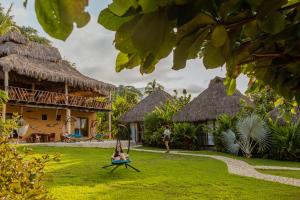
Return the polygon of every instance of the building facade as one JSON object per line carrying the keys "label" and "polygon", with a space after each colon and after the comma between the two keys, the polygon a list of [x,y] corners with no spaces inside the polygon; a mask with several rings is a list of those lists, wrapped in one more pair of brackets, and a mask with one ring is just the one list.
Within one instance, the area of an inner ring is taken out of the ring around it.
{"label": "building facade", "polygon": [[69,133],[80,132],[83,137],[90,137],[96,118],[96,112],[105,112],[110,113],[111,109],[110,95],[115,86],[87,77],[82,74],[73,66],[68,62],[62,59],[58,50],[51,46],[32,42],[17,32],[10,32],[0,38],[0,75],[0,79],[3,83],[0,88],[6,92],[9,98],[7,104],[2,107],[2,116],[3,120],[10,118],[16,113],[30,126],[24,135],[25,139],[34,134],[48,135],[52,134],[52,140],[56,141],[60,140],[60,135],[64,133]]}

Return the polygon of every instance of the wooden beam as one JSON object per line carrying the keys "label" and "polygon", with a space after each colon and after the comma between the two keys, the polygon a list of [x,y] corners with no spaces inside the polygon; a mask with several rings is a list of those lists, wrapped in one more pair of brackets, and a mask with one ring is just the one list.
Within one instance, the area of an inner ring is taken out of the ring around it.
{"label": "wooden beam", "polygon": [[[112,136],[112,116],[111,107],[110,110],[108,114],[109,126],[109,137],[111,140]],[[112,91],[109,91],[109,99],[110,103],[112,99],[111,92]]]}
{"label": "wooden beam", "polygon": [[[4,76],[4,90],[6,94],[8,94],[8,90],[9,78],[9,71],[5,70],[4,72],[3,70]],[[6,104],[3,104],[2,107],[2,120],[5,121],[6,119]]]}
{"label": "wooden beam", "polygon": [[[66,125],[67,133],[70,134],[71,134],[71,111],[68,107],[66,110]],[[66,101],[66,105],[68,105],[68,98],[69,100],[68,96],[69,94],[68,89],[68,85],[66,81],[65,85],[65,89]]]}
{"label": "wooden beam", "polygon": [[52,105],[34,104],[35,103],[29,104],[23,103],[15,101],[9,101],[9,105],[13,105],[20,106],[36,108],[47,109],[63,109],[61,110],[68,108],[72,110],[80,111],[85,112],[109,112],[109,110],[100,109],[90,108],[85,108],[75,107],[69,106],[69,107],[57,105]]}

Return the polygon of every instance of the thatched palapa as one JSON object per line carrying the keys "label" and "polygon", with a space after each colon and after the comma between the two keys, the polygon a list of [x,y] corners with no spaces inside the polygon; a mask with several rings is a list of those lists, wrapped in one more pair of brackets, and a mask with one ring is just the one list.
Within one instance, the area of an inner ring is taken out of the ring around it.
{"label": "thatched palapa", "polygon": [[26,76],[32,78],[42,81],[59,82],[67,82],[69,86],[82,88],[83,89],[88,89],[94,92],[97,92],[101,94],[107,94],[111,90],[115,88],[113,85],[109,84],[87,77],[82,74],[69,64],[69,62],[62,60],[60,53],[56,48],[30,41],[27,38],[16,32],[10,32],[0,38],[0,66],[2,70],[13,71],[20,75]]}
{"label": "thatched palapa", "polygon": [[172,100],[172,96],[166,92],[162,90],[157,90],[153,92],[148,96],[141,101],[133,108],[122,116],[120,119],[121,122],[130,123],[137,122],[141,122],[143,121],[146,114],[152,112],[156,107],[161,106],[167,102],[168,100]]}
{"label": "thatched palapa", "polygon": [[202,92],[199,96],[194,99],[181,110],[178,113],[174,115],[173,120],[175,122],[203,122],[207,121],[214,120],[221,114],[227,114],[231,116],[235,114],[239,111],[241,107],[240,102],[241,99],[246,99],[237,89],[234,94],[229,97],[226,92],[226,88],[224,85],[224,78],[216,77],[211,80],[208,88]]}

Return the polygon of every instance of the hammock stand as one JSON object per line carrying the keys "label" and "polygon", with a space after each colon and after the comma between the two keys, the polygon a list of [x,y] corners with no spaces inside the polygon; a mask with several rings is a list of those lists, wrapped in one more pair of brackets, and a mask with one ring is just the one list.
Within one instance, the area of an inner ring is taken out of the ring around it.
{"label": "hammock stand", "polygon": [[[130,162],[131,164],[131,160],[129,158],[126,160],[115,160],[111,159],[111,164],[107,165],[102,167],[103,169],[111,167],[115,166],[114,167],[111,171],[111,173],[115,171],[118,168],[124,165],[128,170],[128,167],[136,171],[136,172],[140,172],[140,170],[136,168],[129,164]],[[118,126],[124,129],[128,135],[128,142],[127,155],[129,155],[130,147],[130,142],[131,138],[127,127],[125,125],[119,124]],[[117,140],[115,149],[117,149],[118,145],[122,146],[121,145],[121,140],[118,138]]]}

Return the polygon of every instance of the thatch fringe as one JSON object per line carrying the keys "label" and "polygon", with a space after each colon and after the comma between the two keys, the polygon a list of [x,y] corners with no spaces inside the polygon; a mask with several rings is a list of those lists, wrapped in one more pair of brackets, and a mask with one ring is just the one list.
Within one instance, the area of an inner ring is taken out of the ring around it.
{"label": "thatch fringe", "polygon": [[226,88],[224,85],[224,78],[215,77],[210,83],[208,88],[202,92],[199,96],[194,99],[181,110],[173,116],[173,122],[202,122],[211,120],[215,120],[218,116],[225,113],[231,116],[235,114],[239,111],[241,107],[240,102],[242,98],[248,102],[250,101],[244,96],[237,90],[236,90],[234,94],[229,97],[226,92]]}
{"label": "thatch fringe", "polygon": [[67,82],[70,86],[74,87],[78,87],[91,90],[106,95],[111,90],[115,89],[115,86],[87,77],[82,74],[74,68],[66,61],[62,60],[59,52],[56,48],[49,46],[32,42],[26,41],[26,38],[18,33],[11,32],[6,35],[0,37],[0,66],[4,70],[10,71],[14,71],[18,74],[30,77],[36,79],[40,80],[44,80],[52,82]]}
{"label": "thatch fringe", "polygon": [[26,44],[30,41],[27,38],[18,32],[14,31],[11,31],[6,34],[0,37],[0,43],[9,42],[9,41],[19,44]]}
{"label": "thatch fringe", "polygon": [[109,84],[104,83],[87,77],[83,75],[74,68],[73,68],[65,61],[60,61],[55,63],[53,62],[46,62],[40,61],[33,59],[28,58],[18,55],[14,54],[0,58],[0,66],[2,66],[3,70],[14,71],[21,75],[27,76],[33,78],[40,80],[46,80],[52,82],[66,82],[73,87],[88,88],[101,93],[106,93],[110,90],[114,88],[114,86]]}
{"label": "thatch fringe", "polygon": [[62,59],[60,54],[57,48],[45,45],[32,42],[28,42],[27,44],[17,44],[13,42],[6,42],[2,44],[0,44],[0,56],[4,56],[14,54],[16,54],[28,57],[28,58],[32,58],[40,60],[55,62],[57,62]]}
{"label": "thatch fringe", "polygon": [[162,90],[157,90],[153,92],[148,96],[139,102],[136,106],[126,113],[120,118],[120,121],[126,123],[138,122],[142,122],[143,121],[146,114],[152,112],[155,108],[164,104],[169,100],[172,100],[172,96],[166,92]]}

